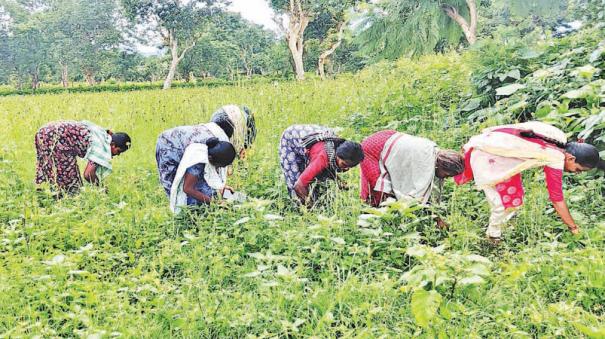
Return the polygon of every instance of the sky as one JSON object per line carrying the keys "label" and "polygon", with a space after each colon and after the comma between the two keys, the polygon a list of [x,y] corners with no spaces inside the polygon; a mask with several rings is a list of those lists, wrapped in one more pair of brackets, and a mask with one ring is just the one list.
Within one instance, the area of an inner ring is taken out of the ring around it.
{"label": "sky", "polygon": [[[241,13],[242,17],[254,23],[259,24],[270,30],[277,31],[277,24],[273,21],[274,11],[270,8],[268,0],[231,0],[230,11]],[[156,47],[138,44],[136,44],[136,49],[144,55],[156,55],[161,52]]]}
{"label": "sky", "polygon": [[255,23],[260,24],[264,26],[268,29],[277,30],[277,26],[273,20],[274,11],[269,6],[268,0],[231,0],[231,10],[239,13],[246,19]]}

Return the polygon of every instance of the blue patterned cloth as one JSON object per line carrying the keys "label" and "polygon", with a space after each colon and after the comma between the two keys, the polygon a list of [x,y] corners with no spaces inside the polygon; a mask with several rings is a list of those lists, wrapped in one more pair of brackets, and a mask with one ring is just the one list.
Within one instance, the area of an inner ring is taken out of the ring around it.
{"label": "blue patterned cloth", "polygon": [[293,195],[293,189],[296,182],[307,166],[309,161],[308,156],[305,151],[306,149],[303,142],[305,138],[313,134],[331,132],[329,128],[318,125],[292,125],[283,132],[280,142],[279,154],[281,167],[284,174],[288,191]]}
{"label": "blue patterned cloth", "polygon": [[[204,177],[205,164],[201,163],[190,167],[186,170],[186,173],[197,177],[198,180],[196,186],[195,185],[196,190],[210,197],[214,198],[216,195],[216,191],[209,186],[205,180]],[[187,205],[201,205],[205,203],[203,202],[199,201],[193,197],[187,196]]]}
{"label": "blue patterned cloth", "polygon": [[217,137],[204,125],[198,125],[194,126],[180,126],[164,131],[158,138],[156,145],[156,160],[161,184],[165,190],[167,196],[170,196],[170,191],[180,162],[187,146],[193,143],[205,143],[210,137]]}

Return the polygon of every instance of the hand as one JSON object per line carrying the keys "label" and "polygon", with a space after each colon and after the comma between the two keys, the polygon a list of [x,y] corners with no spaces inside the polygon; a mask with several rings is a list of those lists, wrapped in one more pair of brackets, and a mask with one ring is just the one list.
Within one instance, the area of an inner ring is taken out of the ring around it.
{"label": "hand", "polygon": [[337,181],[339,189],[344,191],[348,191],[350,188],[350,186],[345,182],[340,180],[338,181]]}
{"label": "hand", "polygon": [[232,192],[230,193],[234,193],[234,189],[232,187],[225,185],[223,189],[221,191],[221,195],[225,195],[224,194],[226,190]]}
{"label": "hand", "polygon": [[449,225],[442,219],[439,217],[437,217],[436,220],[437,228],[441,230],[445,230],[449,229]]}
{"label": "hand", "polygon": [[569,231],[574,235],[578,235],[580,232],[579,227],[576,225],[571,225],[573,226],[568,226]]}

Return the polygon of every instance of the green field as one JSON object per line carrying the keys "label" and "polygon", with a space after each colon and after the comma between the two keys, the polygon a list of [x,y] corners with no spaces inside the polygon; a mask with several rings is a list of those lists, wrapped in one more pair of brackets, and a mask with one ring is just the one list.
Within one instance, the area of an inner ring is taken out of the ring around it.
{"label": "green field", "polygon": [[[182,89],[133,92],[0,97],[0,200],[0,337],[204,337],[409,337],[413,335],[448,337],[605,337],[605,217],[602,180],[592,180],[589,173],[566,179],[566,196],[583,233],[574,238],[551,209],[540,171],[526,173],[526,204],[504,233],[505,241],[497,248],[488,247],[483,238],[490,210],[481,193],[468,186],[455,187],[451,181],[446,184],[443,205],[435,208],[450,224],[449,232],[436,230],[426,211],[399,204],[383,210],[370,210],[358,200],[358,168],[343,176],[352,189],[330,194],[327,204],[314,210],[299,210],[288,200],[277,157],[278,138],[285,127],[295,123],[319,123],[343,128],[342,135],[358,141],[377,130],[391,128],[431,138],[444,147],[459,149],[472,134],[503,120],[495,117],[473,125],[460,117],[459,108],[473,93],[470,62],[464,55],[449,54],[375,65],[356,75],[329,81],[284,82],[236,87]],[[159,185],[155,163],[155,139],[161,131],[175,126],[207,122],[214,109],[232,103],[248,105],[256,115],[259,133],[246,161],[237,163],[229,184],[254,198],[241,205],[216,205],[199,214],[171,216],[166,198]],[[58,201],[36,192],[33,183],[35,161],[34,134],[42,124],[59,119],[89,120],[132,135],[133,149],[114,160],[114,172],[107,180],[108,193],[87,185],[80,195]]]}

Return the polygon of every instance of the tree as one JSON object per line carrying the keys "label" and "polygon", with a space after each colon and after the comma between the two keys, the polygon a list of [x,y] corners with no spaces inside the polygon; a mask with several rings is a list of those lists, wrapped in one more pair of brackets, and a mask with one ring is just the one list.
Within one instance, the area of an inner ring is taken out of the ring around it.
{"label": "tree", "polygon": [[282,20],[280,23],[284,31],[287,44],[292,56],[293,67],[297,80],[304,80],[304,65],[303,61],[304,45],[304,33],[310,21],[315,14],[315,3],[311,0],[271,0],[272,7],[279,13],[286,16],[288,22],[286,26]]}
{"label": "tree", "polygon": [[458,45],[463,36],[470,45],[476,42],[478,12],[476,0],[384,0],[369,9],[363,22],[357,25],[360,29],[358,39],[365,53],[373,59],[395,59],[403,55],[413,56],[428,53],[443,45]]}
{"label": "tree", "polygon": [[225,0],[121,0],[129,18],[135,23],[148,28],[160,36],[164,47],[169,50],[171,61],[163,86],[164,90],[170,88],[180,62],[184,57],[198,42],[203,36],[211,16],[218,14],[227,3]]}
{"label": "tree", "polygon": [[40,87],[41,71],[45,68],[47,61],[47,55],[49,51],[49,39],[48,41],[46,14],[42,9],[44,4],[38,2],[22,1],[1,1],[0,5],[3,9],[5,18],[10,18],[10,22],[4,26],[6,46],[4,54],[10,59],[8,63],[17,80],[17,87],[21,88],[28,77],[31,82],[31,88],[36,89]]}
{"label": "tree", "polygon": [[445,3],[440,7],[447,15],[449,17],[459,25],[463,32],[468,43],[472,46],[477,40],[477,24],[478,18],[477,5],[475,0],[466,0],[466,3],[470,20],[468,20],[460,14],[456,6],[451,4]]}
{"label": "tree", "polygon": [[310,23],[307,32],[307,38],[313,38],[318,39],[321,51],[316,61],[318,72],[323,80],[325,77],[325,66],[329,61],[334,52],[340,47],[345,37],[345,30],[347,29],[350,18],[349,12],[357,5],[363,2],[362,0],[324,0],[319,4],[318,13]]}
{"label": "tree", "polygon": [[79,67],[88,85],[95,85],[95,75],[102,70],[104,64],[113,63],[119,47],[124,48],[126,44],[123,35],[120,23],[120,14],[115,0],[98,0],[94,1],[78,0],[51,0],[48,5],[47,13],[49,34],[52,40],[50,47],[51,57],[59,64],[61,72],[61,82],[64,87],[68,86],[69,75],[68,70],[70,66]]}
{"label": "tree", "polygon": [[239,14],[226,12],[215,17],[207,28],[206,33],[199,42],[181,62],[179,68],[180,72],[186,80],[192,75],[203,77],[212,76],[233,78],[237,75],[244,74],[248,77],[263,73],[270,47],[276,42],[275,36],[270,32],[257,25],[244,20]]}

